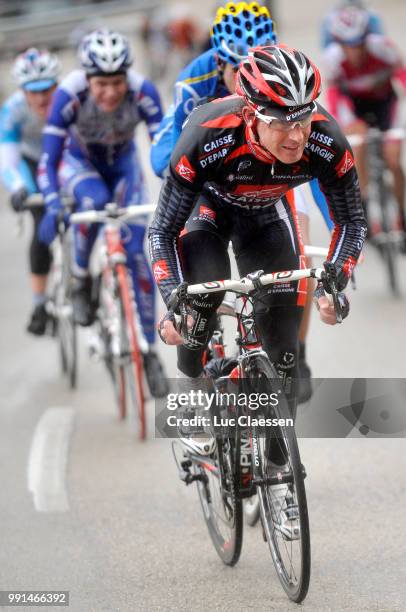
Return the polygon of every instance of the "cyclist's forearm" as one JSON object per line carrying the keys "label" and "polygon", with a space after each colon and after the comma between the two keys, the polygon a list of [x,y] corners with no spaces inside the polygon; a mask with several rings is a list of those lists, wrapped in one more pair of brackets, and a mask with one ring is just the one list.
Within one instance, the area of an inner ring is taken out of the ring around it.
{"label": "cyclist's forearm", "polygon": [[336,186],[325,188],[325,194],[330,206],[335,227],[332,236],[327,260],[334,262],[339,271],[344,286],[357,262],[362,249],[366,235],[366,223],[363,211],[356,172],[353,168],[346,176],[342,178]]}
{"label": "cyclist's forearm", "polygon": [[21,172],[21,167],[22,161],[19,144],[14,142],[0,143],[0,170],[2,183],[9,192],[13,192],[25,186],[24,178]]}
{"label": "cyclist's forearm", "polygon": [[38,175],[38,184],[41,191],[44,196],[47,205],[52,206],[59,203],[59,189],[58,170],[62,155],[64,142],[64,138],[45,134],[43,140],[43,153],[39,162]]}
{"label": "cyclist's forearm", "polygon": [[192,209],[196,196],[194,192],[179,184],[170,174],[163,182],[157,209],[149,231],[149,238],[151,258],[155,278],[165,303],[168,304],[172,290],[178,286],[182,279],[182,275],[176,245],[176,241],[188,218]]}

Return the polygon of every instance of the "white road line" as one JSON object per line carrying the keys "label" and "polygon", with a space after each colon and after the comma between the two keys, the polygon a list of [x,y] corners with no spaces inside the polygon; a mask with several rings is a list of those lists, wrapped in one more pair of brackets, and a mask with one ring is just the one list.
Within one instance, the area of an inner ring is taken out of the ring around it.
{"label": "white road line", "polygon": [[70,440],[75,414],[75,409],[64,407],[54,407],[46,410],[37,425],[33,437],[28,460],[27,473],[28,489],[32,494],[36,510],[40,512],[65,512],[69,510],[69,502],[65,484],[65,480]]}

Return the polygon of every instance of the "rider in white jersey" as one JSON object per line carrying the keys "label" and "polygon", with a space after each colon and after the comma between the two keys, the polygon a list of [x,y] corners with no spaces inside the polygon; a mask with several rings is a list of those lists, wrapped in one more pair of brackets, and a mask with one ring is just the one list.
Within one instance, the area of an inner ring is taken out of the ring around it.
{"label": "rider in white jersey", "polygon": [[[17,57],[13,69],[14,76],[20,86],[5,102],[1,110],[0,121],[0,161],[1,179],[10,196],[10,202],[14,211],[19,214],[23,209],[27,196],[37,192],[36,172],[41,153],[41,145],[42,131],[57,82],[59,71],[59,63],[55,55],[32,48]],[[47,320],[45,305],[47,276],[50,268],[50,256],[48,247],[40,242],[37,235],[37,230],[43,215],[42,209],[32,209],[34,226],[30,249],[30,265],[33,300],[33,309],[27,329],[32,334],[41,335],[45,332]]]}

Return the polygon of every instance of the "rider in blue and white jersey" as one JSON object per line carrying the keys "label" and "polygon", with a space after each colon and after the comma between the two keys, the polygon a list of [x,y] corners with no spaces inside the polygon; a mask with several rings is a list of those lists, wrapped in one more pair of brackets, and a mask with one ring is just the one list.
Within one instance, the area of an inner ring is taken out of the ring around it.
{"label": "rider in blue and white jersey", "polygon": [[[180,74],[175,85],[174,101],[162,121],[151,148],[151,164],[156,174],[161,177],[166,172],[171,156],[186,120],[195,107],[215,99],[227,96],[235,91],[235,76],[241,61],[246,58],[250,47],[275,43],[276,39],[273,22],[267,8],[255,2],[248,4],[244,2],[229,2],[226,6],[218,8],[211,30],[212,48],[193,60]],[[309,282],[308,298],[300,334],[300,364],[301,382],[299,394],[301,401],[305,401],[311,396],[310,381],[310,370],[305,359],[305,340],[309,322],[312,300],[312,288]],[[304,241],[309,243],[308,234],[309,213],[307,203],[301,189],[295,189],[295,201]],[[310,184],[314,198],[330,231],[334,227],[326,200],[318,185],[318,181],[314,180]]]}
{"label": "rider in blue and white jersey", "polygon": [[[141,75],[131,70],[132,59],[128,41],[121,34],[107,30],[98,30],[86,36],[81,43],[79,53],[82,69],[73,71],[62,81],[55,94],[47,125],[44,130],[43,151],[39,171],[39,183],[46,200],[47,212],[40,226],[40,239],[49,244],[56,237],[57,221],[61,208],[60,187],[75,199],[79,211],[92,209],[101,210],[109,202],[116,201],[123,206],[145,203],[147,198],[143,175],[134,139],[135,129],[141,122],[145,123],[152,140],[162,118],[160,97],[155,86]],[[151,393],[165,392],[166,385],[156,353],[152,349],[155,338],[155,290],[149,264],[144,251],[145,221],[138,221],[128,226],[124,243],[127,255],[127,265],[131,274],[141,322],[150,350],[143,358]],[[73,298],[74,316],[77,323],[86,327],[94,321],[94,310],[91,300],[91,280],[88,269],[90,255],[100,226],[94,225],[75,227],[75,260]]]}
{"label": "rider in blue and white jersey", "polygon": [[[50,105],[53,92],[56,86],[59,72],[59,62],[55,55],[32,48],[16,58],[13,68],[13,74],[20,87],[5,101],[0,114],[0,167],[2,183],[10,195],[10,202],[14,212],[21,212],[28,196],[37,192],[36,175],[37,167],[41,154],[42,131]],[[34,225],[29,254],[33,303],[33,308],[27,331],[35,335],[44,335],[48,318],[45,307],[47,277],[50,267],[50,257],[49,248],[38,240],[37,230],[43,215],[43,208],[31,209]]]}

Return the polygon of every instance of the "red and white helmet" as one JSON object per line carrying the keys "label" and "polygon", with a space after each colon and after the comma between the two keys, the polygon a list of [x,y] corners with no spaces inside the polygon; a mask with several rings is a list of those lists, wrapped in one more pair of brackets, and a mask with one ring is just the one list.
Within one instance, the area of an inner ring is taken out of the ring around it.
{"label": "red and white helmet", "polygon": [[329,18],[328,25],[328,29],[330,34],[337,42],[351,46],[359,45],[365,38],[368,33],[369,19],[369,15],[367,11],[356,6],[348,6],[333,12]]}
{"label": "red and white helmet", "polygon": [[289,121],[295,119],[301,119],[312,113],[315,107],[314,100],[320,95],[321,77],[318,68],[300,51],[283,46],[274,45],[251,49],[247,59],[243,61],[238,72],[237,81],[237,93],[244,98],[248,106],[260,113],[272,112],[273,117]]}

